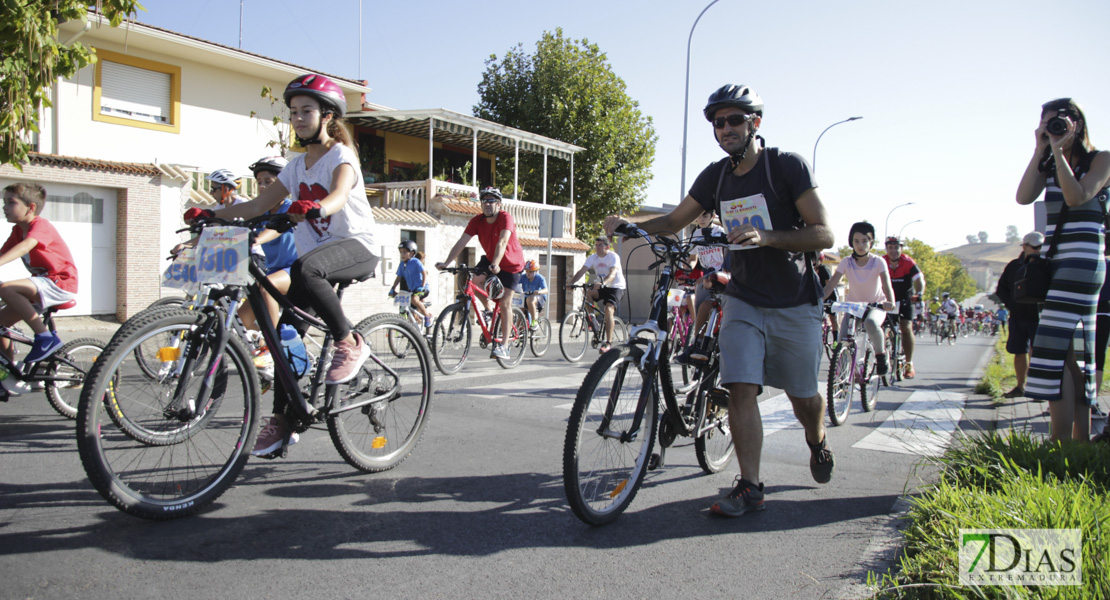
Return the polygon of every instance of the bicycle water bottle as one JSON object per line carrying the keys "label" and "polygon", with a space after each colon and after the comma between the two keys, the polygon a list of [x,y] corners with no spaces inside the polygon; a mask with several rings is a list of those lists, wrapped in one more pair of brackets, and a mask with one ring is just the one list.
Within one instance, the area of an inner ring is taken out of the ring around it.
{"label": "bicycle water bottle", "polygon": [[298,377],[302,376],[308,371],[309,363],[306,347],[297,330],[288,324],[282,324],[280,328],[281,344],[284,352],[289,360],[291,368]]}

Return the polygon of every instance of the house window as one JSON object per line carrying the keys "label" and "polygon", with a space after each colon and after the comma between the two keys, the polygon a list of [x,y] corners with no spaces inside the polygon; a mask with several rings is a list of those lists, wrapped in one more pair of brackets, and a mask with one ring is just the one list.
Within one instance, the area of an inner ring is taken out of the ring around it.
{"label": "house window", "polygon": [[98,60],[95,67],[94,105],[93,120],[175,133],[180,132],[180,105],[181,71],[180,67],[125,55],[97,48]]}
{"label": "house window", "polygon": [[102,224],[104,220],[104,199],[96,198],[85,192],[80,192],[73,196],[64,196],[48,195],[42,214],[43,217],[52,222],[69,222]]}

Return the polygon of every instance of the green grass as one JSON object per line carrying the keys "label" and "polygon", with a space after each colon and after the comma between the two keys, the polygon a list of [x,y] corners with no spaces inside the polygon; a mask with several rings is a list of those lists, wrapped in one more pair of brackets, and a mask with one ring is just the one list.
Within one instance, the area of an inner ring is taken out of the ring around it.
{"label": "green grass", "polygon": [[[867,579],[878,599],[954,598],[1110,598],[1110,454],[1110,445],[1071,441],[1060,443],[1042,441],[1023,432],[990,433],[965,436],[939,459],[940,475],[937,482],[918,497],[911,500],[910,523],[903,533],[904,550],[897,565],[883,574],[871,573]],[[961,587],[958,582],[958,531],[962,528],[1020,528],[1031,529],[1080,528],[1083,536],[1083,586],[1039,587]]]}
{"label": "green grass", "polygon": [[999,335],[995,342],[994,355],[986,367],[984,374],[975,388],[975,393],[989,395],[994,403],[1001,403],[1002,395],[1011,389],[1016,385],[1016,379],[1013,361],[1013,356],[1005,351],[1005,336]]}

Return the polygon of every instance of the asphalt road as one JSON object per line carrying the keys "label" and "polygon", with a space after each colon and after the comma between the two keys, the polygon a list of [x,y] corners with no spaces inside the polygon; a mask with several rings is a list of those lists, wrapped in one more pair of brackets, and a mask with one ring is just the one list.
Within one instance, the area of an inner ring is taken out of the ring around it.
{"label": "asphalt road", "polygon": [[995,412],[986,398],[971,395],[968,383],[990,348],[991,338],[963,338],[954,346],[937,347],[924,338],[919,342],[916,379],[881,392],[875,413],[859,413],[858,402],[847,424],[830,429],[829,440],[838,460],[833,482],[822,486],[812,481],[803,434],[774,389],[762,396],[766,432],[762,465],[768,510],[731,520],[712,517],[707,507],[731,487],[736,465],[709,477],[698,467],[692,445],[680,441],[667,455],[667,466],[649,474],[629,510],[611,525],[594,529],[580,522],[567,507],[560,465],[569,407],[589,365],[563,362],[555,345],[544,359],[527,358],[519,368],[505,371],[476,351],[461,373],[447,378],[437,373],[437,392],[424,438],[411,457],[393,471],[372,475],[357,472],[341,460],[324,428],[308,432],[284,461],[251,460],[234,487],[200,515],[160,524],[133,518],[108,505],[89,484],[77,455],[72,423],[56,415],[41,395],[19,397],[0,407],[0,598],[301,598],[560,598],[729,597],[794,598],[860,597],[867,570],[886,570],[896,549],[897,510],[932,472],[919,452],[897,448],[924,410],[915,409],[940,397],[949,409],[958,397],[957,428],[991,428]]}

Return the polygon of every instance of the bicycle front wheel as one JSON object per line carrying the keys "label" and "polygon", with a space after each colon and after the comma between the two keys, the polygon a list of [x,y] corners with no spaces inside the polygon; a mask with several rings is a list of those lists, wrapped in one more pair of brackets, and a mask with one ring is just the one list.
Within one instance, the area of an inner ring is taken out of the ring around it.
{"label": "bicycle front wheel", "polygon": [[[78,410],[78,448],[83,466],[95,488],[110,504],[134,516],[162,521],[195,513],[214,501],[232,485],[248,459],[257,434],[259,381],[248,351],[238,337],[230,336],[223,350],[210,397],[202,407],[193,405],[206,374],[211,372],[215,342],[204,322],[211,317],[200,313],[169,309],[146,317],[115,336],[91,369],[81,394]],[[157,343],[165,338],[185,340],[183,346],[166,346],[159,358],[170,366],[159,369],[160,377],[152,380],[137,363],[136,353],[148,340]],[[170,403],[180,387],[186,402],[170,407]],[[190,355],[200,355],[194,362]]]}
{"label": "bicycle front wheel", "polygon": [[392,314],[379,314],[363,320],[355,327],[372,349],[384,347],[391,338],[396,347],[405,346],[400,353],[394,352],[372,354],[355,378],[347,383],[328,387],[328,395],[339,395],[329,399],[328,429],[335,447],[349,464],[364,472],[380,472],[397,466],[409,456],[419,441],[426,425],[434,386],[431,355],[423,336],[410,322]]}
{"label": "bicycle front wheel", "polygon": [[545,355],[550,346],[552,333],[550,320],[544,317],[541,317],[536,320],[536,330],[531,332],[530,339],[530,346],[533,356],[538,358]]}
{"label": "bicycle front wheel", "polygon": [[76,419],[77,415],[80,393],[90,370],[103,351],[103,345],[98,340],[91,338],[82,338],[68,342],[49,358],[44,373],[49,379],[45,382],[45,393],[52,407],[61,415],[70,419]]}
{"label": "bicycle front wheel", "polygon": [[560,350],[564,358],[572,363],[577,362],[584,356],[592,334],[589,327],[585,313],[581,311],[575,311],[566,315],[561,323],[559,337]]}
{"label": "bicycle front wheel", "polygon": [[849,341],[841,342],[834,352],[833,357],[829,367],[827,393],[827,402],[828,414],[833,425],[841,425],[847,420],[855,388],[855,375],[856,367],[854,359],[854,344]]}
{"label": "bicycle front wheel", "polygon": [[875,354],[870,345],[868,345],[866,351],[862,370],[863,374],[863,379],[859,383],[861,399],[861,406],[864,412],[869,412],[874,408],[880,388],[881,378],[877,373],[877,366]]}
{"label": "bicycle front wheel", "polygon": [[458,372],[466,362],[471,344],[471,327],[468,317],[468,310],[466,304],[459,302],[446,307],[439,316],[434,326],[431,351],[437,368],[445,375],[451,375]]}
{"label": "bicycle front wheel", "polygon": [[[603,354],[591,368],[578,392],[569,420],[563,454],[564,489],[571,507],[576,516],[590,525],[603,525],[616,519],[631,504],[646,473],[658,422],[655,382],[639,369],[640,348],[621,347],[614,351]],[[639,429],[632,429],[639,411]]]}

